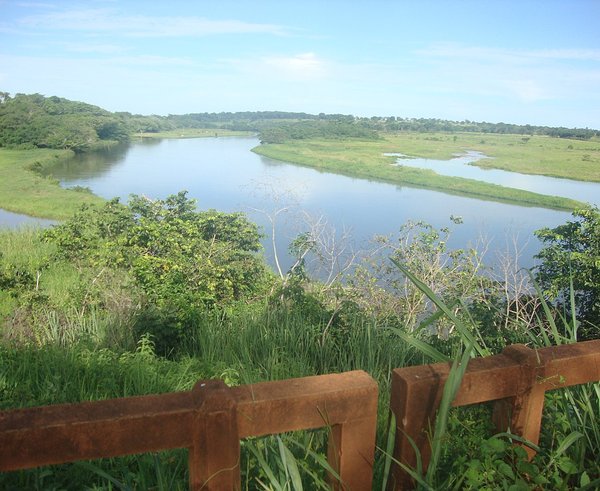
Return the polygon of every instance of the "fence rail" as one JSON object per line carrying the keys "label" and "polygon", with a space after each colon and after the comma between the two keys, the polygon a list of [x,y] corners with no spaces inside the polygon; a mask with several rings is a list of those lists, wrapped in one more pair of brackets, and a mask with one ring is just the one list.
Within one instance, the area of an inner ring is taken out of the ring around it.
{"label": "fence rail", "polygon": [[[456,407],[495,400],[493,418],[498,431],[510,431],[533,443],[538,444],[544,400],[544,395],[546,391],[600,380],[600,339],[580,343],[533,349],[518,344],[507,347],[501,354],[484,358],[477,358],[470,361],[459,390],[452,405]],[[396,426],[395,459],[414,468],[417,461],[417,455],[412,445],[411,440],[420,451],[423,468],[427,467],[431,452],[428,430],[433,427],[435,415],[441,400],[444,384],[448,377],[451,366],[448,362],[397,369],[393,370],[392,379],[391,409],[395,416]],[[393,478],[389,485],[390,489],[412,489],[411,477],[399,466],[395,466]],[[530,447],[524,447],[531,458],[534,452]]]}
{"label": "fence rail", "polygon": [[[363,370],[344,373],[268,382],[229,388],[221,381],[199,381],[191,391],[14,410],[0,412],[0,472],[95,458],[109,457],[175,448],[189,448],[190,489],[221,490],[240,489],[240,439],[297,430],[329,427],[328,462],[340,479],[331,479],[333,489],[366,490],[371,488],[375,445],[378,389],[375,381]],[[510,430],[534,443],[538,442],[545,391],[600,380],[600,340],[533,350],[521,345],[510,346],[499,355],[471,360],[452,405],[457,406],[494,401],[494,420],[500,431]],[[427,431],[433,424],[451,364],[442,363],[397,369],[392,374],[391,408],[397,423],[394,457],[404,464],[415,468],[417,455],[410,441],[418,448],[425,469],[431,452]],[[396,465],[388,488],[398,490],[412,487],[411,477]]]}
{"label": "fence rail", "polygon": [[329,464],[341,479],[331,481],[335,489],[370,489],[374,456],[378,389],[376,382],[362,370],[345,373],[301,378],[228,388],[220,381],[199,381],[191,391],[185,392],[13,410],[0,413],[0,472],[95,458],[116,456],[175,448],[189,448],[190,489],[227,490],[240,488],[239,460],[241,438],[326,426],[331,428],[328,454]]}

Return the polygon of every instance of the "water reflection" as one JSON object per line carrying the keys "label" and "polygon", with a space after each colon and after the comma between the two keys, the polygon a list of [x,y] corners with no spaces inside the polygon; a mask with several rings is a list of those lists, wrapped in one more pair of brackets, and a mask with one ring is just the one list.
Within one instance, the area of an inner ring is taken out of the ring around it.
{"label": "water reflection", "polygon": [[473,163],[488,157],[482,153],[473,151],[468,151],[449,160],[440,160],[413,158],[400,154],[385,154],[398,157],[396,165],[400,165],[432,170],[441,175],[467,178],[538,193],[565,197],[592,204],[600,205],[600,183],[589,182],[518,173],[495,169],[479,168]]}
{"label": "water reflection", "polygon": [[[271,227],[269,216],[280,210],[286,209],[277,215],[277,250],[286,251],[291,240],[306,228],[304,210],[315,218],[323,218],[338,231],[351,230],[355,248],[361,248],[376,234],[394,234],[407,220],[424,221],[438,228],[450,225],[449,215],[463,216],[464,225],[456,226],[450,247],[471,247],[483,240],[489,243],[489,262],[494,262],[495,252],[505,253],[514,240],[522,251],[521,264],[529,267],[540,245],[533,236],[533,231],[543,227],[554,227],[568,219],[569,213],[540,208],[519,206],[452,195],[430,190],[406,187],[338,175],[268,159],[249,151],[260,142],[255,138],[203,138],[199,139],[165,140],[131,145],[119,154],[112,155],[81,157],[78,166],[71,162],[63,168],[53,168],[53,175],[66,186],[86,186],[105,198],[119,197],[126,199],[131,193],[142,194],[151,198],[163,198],[184,189],[197,200],[201,209],[214,208],[225,211],[244,211],[270,235]],[[267,256],[272,258],[272,248],[269,238],[264,243]],[[288,267],[291,261],[289,257],[283,261]]]}
{"label": "water reflection", "polygon": [[91,179],[100,177],[108,172],[115,166],[123,165],[130,147],[129,145],[125,144],[99,150],[91,153],[75,154],[71,159],[57,163],[44,169],[44,175],[49,176],[53,176],[66,183],[70,181],[79,179],[83,177]]}
{"label": "water reflection", "polygon": [[1,209],[0,210],[0,229],[14,229],[23,226],[47,227],[57,222],[53,220],[45,219],[14,213]]}

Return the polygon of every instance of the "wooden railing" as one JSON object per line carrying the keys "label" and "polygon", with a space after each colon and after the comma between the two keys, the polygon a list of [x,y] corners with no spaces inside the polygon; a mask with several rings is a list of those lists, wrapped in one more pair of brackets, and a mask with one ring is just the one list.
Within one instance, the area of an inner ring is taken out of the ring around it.
{"label": "wooden railing", "polygon": [[0,412],[0,472],[95,458],[116,456],[176,448],[189,448],[190,488],[194,490],[231,490],[240,488],[240,438],[324,427],[330,427],[328,462],[340,479],[331,478],[334,489],[370,490],[374,456],[378,391],[376,382],[362,370],[345,373],[310,377],[227,388],[221,381],[199,381],[192,391],[14,410]]}
{"label": "wooden railing", "polygon": [[[484,358],[477,358],[470,361],[459,390],[452,405],[456,407],[495,400],[493,418],[498,431],[510,431],[533,443],[538,444],[545,392],[551,390],[600,380],[600,340],[536,349],[530,349],[523,345],[513,345],[506,348],[501,354]],[[435,416],[450,369],[450,364],[442,363],[395,369],[392,373],[391,409],[395,416],[396,425],[395,460],[415,469],[417,456],[410,439],[420,451],[423,468],[427,467],[431,451],[429,429],[433,428]],[[389,489],[412,489],[413,485],[410,476],[399,466],[395,466]],[[525,447],[530,457],[534,454],[531,448]]]}
{"label": "wooden railing", "polygon": [[[227,490],[240,488],[240,439],[297,430],[330,427],[328,458],[331,467],[340,479],[331,478],[332,488],[358,491],[371,489],[375,442],[378,391],[376,382],[362,370],[344,373],[261,383],[229,388],[220,381],[199,381],[191,391],[176,393],[23,409],[0,412],[0,472],[95,458],[109,457],[175,448],[189,448],[190,489]],[[600,340],[533,350],[519,344],[509,347],[499,355],[471,360],[452,405],[459,406],[495,400],[494,419],[500,431],[508,429],[534,443],[538,442],[545,391],[600,380]],[[450,365],[442,363],[393,370],[391,406],[397,424],[394,458],[414,468],[416,464],[416,454],[410,440],[417,446],[425,469],[431,452],[427,430],[433,425]],[[409,489],[413,486],[409,475],[396,465],[389,483],[389,489]]]}

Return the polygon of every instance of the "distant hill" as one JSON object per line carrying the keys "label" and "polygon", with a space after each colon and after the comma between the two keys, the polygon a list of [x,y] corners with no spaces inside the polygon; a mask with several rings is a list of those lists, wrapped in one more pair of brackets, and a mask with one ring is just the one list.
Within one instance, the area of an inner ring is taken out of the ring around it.
{"label": "distant hill", "polygon": [[377,138],[377,132],[417,131],[422,132],[464,132],[503,133],[585,139],[600,135],[600,131],[589,129],[539,126],[435,119],[390,117],[356,117],[349,115],[323,113],[316,115],[299,112],[268,111],[207,113],[194,113],[182,115],[152,116],[135,115],[127,112],[112,113],[96,106],[54,96],[48,97],[38,94],[17,94],[12,97],[6,92],[0,92],[0,147],[17,148],[65,148],[80,152],[94,149],[112,142],[126,142],[132,134],[143,132],[157,132],[183,128],[219,128],[260,132],[261,141],[275,143],[290,139],[321,138]]}
{"label": "distant hill", "polygon": [[122,118],[96,106],[80,102],[76,102],[57,97],[45,97],[39,94],[18,94],[12,97],[4,93],[0,105],[0,146],[16,148],[64,148],[82,151],[96,147],[103,141],[128,141],[129,131]]}

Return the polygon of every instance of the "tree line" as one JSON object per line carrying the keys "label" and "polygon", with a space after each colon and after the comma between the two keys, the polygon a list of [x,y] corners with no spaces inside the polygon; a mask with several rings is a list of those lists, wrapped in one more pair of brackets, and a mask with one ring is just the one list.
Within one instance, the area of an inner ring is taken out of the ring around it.
{"label": "tree line", "polygon": [[54,96],[48,97],[38,94],[17,94],[12,96],[7,92],[0,92],[0,147],[15,148],[66,148],[79,152],[93,149],[111,142],[126,142],[133,133],[153,133],[184,128],[215,128],[257,132],[264,143],[279,143],[289,139],[324,138],[350,138],[373,139],[378,137],[378,132],[416,131],[421,132],[471,132],[534,135],[543,135],[562,138],[588,139],[600,135],[600,131],[587,128],[571,128],[466,121],[453,121],[430,118],[374,117],[357,117],[350,115],[321,113],[317,115],[302,112],[262,111],[195,113],[165,116],[132,114],[128,112],[111,112],[93,105]]}

